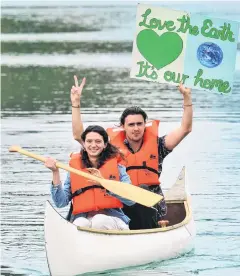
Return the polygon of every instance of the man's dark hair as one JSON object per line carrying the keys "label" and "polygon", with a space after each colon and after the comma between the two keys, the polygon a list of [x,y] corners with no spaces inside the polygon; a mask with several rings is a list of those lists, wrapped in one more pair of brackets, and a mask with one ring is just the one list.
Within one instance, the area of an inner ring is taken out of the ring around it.
{"label": "man's dark hair", "polygon": [[[124,159],[123,155],[119,150],[119,149],[110,143],[109,144],[109,139],[108,135],[106,131],[103,127],[96,125],[91,125],[86,128],[86,130],[81,134],[81,139],[85,142],[87,134],[91,132],[93,132],[97,133],[102,136],[105,144],[107,144],[106,148],[103,150],[99,156],[97,168],[100,168],[107,160],[115,157],[119,157],[119,156]],[[92,163],[91,162],[85,149],[81,149],[81,152],[80,152],[83,165],[87,168],[93,167]]]}
{"label": "man's dark hair", "polygon": [[145,123],[147,119],[147,115],[146,112],[142,110],[139,106],[132,106],[127,108],[123,111],[123,112],[120,118],[120,124],[123,125],[124,125],[126,117],[129,115],[134,115],[138,114],[143,116],[144,121]]}
{"label": "man's dark hair", "polygon": [[142,116],[144,120],[145,123],[147,119],[147,115],[140,107],[136,106],[131,106],[133,107],[126,108],[123,112],[120,118],[120,124],[123,125],[124,125],[125,121],[125,118],[129,115],[142,115]]}

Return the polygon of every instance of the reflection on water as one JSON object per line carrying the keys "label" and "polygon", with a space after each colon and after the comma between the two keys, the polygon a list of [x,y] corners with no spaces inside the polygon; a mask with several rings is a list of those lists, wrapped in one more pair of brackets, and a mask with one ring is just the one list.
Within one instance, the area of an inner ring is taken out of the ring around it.
{"label": "reflection on water", "polygon": [[55,41],[51,42],[42,42],[34,43],[36,42],[30,43],[25,41],[21,42],[22,41],[14,42],[2,42],[1,47],[2,53],[13,53],[17,52],[22,54],[23,53],[29,54],[34,53],[43,53],[47,54],[52,53],[67,54],[86,53],[84,52],[95,53],[104,53],[106,52],[111,53],[132,52],[132,42],[125,42],[127,41],[119,42],[108,42],[107,45],[104,41],[94,42],[89,43],[85,41],[81,42],[77,42],[63,41],[61,38],[61,43]]}
{"label": "reflection on water", "polygon": [[3,42],[36,42],[64,42],[87,42],[91,43],[98,42],[105,42],[107,51],[107,46],[109,42],[118,42],[133,41],[133,33],[128,30],[124,29],[116,29],[114,30],[104,30],[100,32],[77,32],[63,33],[65,34],[59,33],[42,33],[38,34],[32,33],[3,34],[1,38]]}
{"label": "reflection on water", "polygon": [[[38,67],[34,66],[24,67],[12,67],[2,66],[2,111],[35,111],[56,112],[69,113],[71,110],[69,91],[73,84],[73,75],[77,74],[80,78],[84,76],[87,78],[87,83],[83,93],[82,104],[82,108],[122,108],[131,105],[137,105],[141,99],[141,106],[145,108],[156,108],[161,109],[165,108],[172,109],[181,109],[182,102],[182,98],[176,87],[165,84],[158,84],[129,78],[129,69],[121,68],[104,68],[100,69],[90,68],[54,67]],[[193,90],[193,97],[196,110],[203,110],[223,112],[239,112],[240,71],[235,74],[234,88],[231,96],[227,96],[212,92]]]}
{"label": "reflection on water", "polygon": [[[181,110],[181,97],[175,87],[173,86],[152,83],[129,78],[131,63],[132,40],[134,35],[136,4],[112,6],[107,3],[89,4],[85,2],[80,5],[67,5],[64,1],[59,7],[55,4],[48,7],[42,6],[38,7],[29,5],[21,7],[15,1],[12,7],[6,7],[2,9],[2,55],[1,59],[2,67],[2,108],[5,116],[12,112],[53,112],[70,113],[69,91],[73,83],[73,75],[76,74],[80,77],[87,76],[87,84],[83,94],[82,103],[82,108],[121,108],[141,102],[143,108],[171,109]],[[193,96],[196,110],[204,110],[222,112],[226,114],[239,111],[240,67],[240,52],[236,64],[232,96],[222,96],[215,92],[194,91]],[[236,20],[239,14],[239,6],[234,4],[230,5],[220,4],[213,10],[210,3],[204,6],[198,4],[194,5],[180,3],[174,8],[205,14],[212,12],[211,16],[221,17]]]}

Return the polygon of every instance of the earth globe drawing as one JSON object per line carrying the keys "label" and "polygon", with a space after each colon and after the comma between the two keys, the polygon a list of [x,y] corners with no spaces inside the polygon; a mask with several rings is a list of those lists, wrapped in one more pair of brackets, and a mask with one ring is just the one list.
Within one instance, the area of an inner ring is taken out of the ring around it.
{"label": "earth globe drawing", "polygon": [[221,63],[223,59],[223,53],[221,49],[217,44],[209,42],[205,42],[198,47],[197,52],[197,57],[200,63],[204,66],[209,68],[213,68],[219,66]]}

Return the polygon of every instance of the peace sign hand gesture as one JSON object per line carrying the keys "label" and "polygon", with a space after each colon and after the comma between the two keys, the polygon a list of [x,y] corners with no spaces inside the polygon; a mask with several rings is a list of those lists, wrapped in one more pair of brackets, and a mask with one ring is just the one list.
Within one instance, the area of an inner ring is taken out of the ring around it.
{"label": "peace sign hand gesture", "polygon": [[73,106],[80,106],[80,99],[84,85],[85,85],[86,79],[85,77],[83,78],[81,83],[79,87],[78,83],[78,79],[76,75],[74,75],[75,86],[72,86],[71,93],[71,101]]}

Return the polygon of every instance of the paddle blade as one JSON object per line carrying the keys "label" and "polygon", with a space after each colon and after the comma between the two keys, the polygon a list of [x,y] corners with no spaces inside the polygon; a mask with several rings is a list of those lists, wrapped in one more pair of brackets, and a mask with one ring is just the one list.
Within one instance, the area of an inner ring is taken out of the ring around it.
{"label": "paddle blade", "polygon": [[152,207],[153,206],[163,199],[163,197],[162,196],[146,190],[142,188],[126,183],[122,182],[121,183],[117,181],[111,180],[102,179],[99,181],[102,186],[113,193],[114,193],[122,197],[143,205],[148,207]]}
{"label": "paddle blade", "polygon": [[9,152],[18,152],[21,148],[21,147],[17,145],[14,145],[9,148]]}

